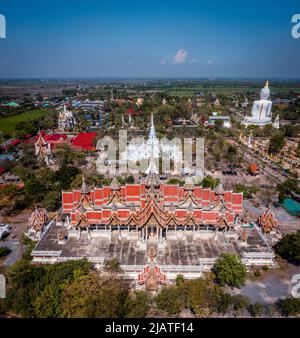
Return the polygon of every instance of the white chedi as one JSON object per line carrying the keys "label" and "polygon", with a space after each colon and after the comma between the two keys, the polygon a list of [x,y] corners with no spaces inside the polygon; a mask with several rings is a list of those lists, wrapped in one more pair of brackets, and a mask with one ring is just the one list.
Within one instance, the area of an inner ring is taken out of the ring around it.
{"label": "white chedi", "polygon": [[[157,168],[159,164],[159,158],[161,158],[162,154],[168,154],[171,160],[177,163],[181,163],[182,159],[182,155],[180,147],[176,143],[166,142],[157,138],[155,129],[154,122],[153,114],[151,114],[151,122],[149,136],[147,140],[140,138],[132,139],[129,143],[127,147],[127,151],[120,153],[120,163],[132,162],[136,163],[137,162],[145,161],[149,162],[151,158],[155,161]],[[149,169],[148,164],[147,166],[146,174]],[[132,167],[131,170],[134,171]]]}
{"label": "white chedi", "polygon": [[60,113],[59,112],[58,123],[58,129],[62,131],[64,131],[68,129],[73,129],[76,124],[76,120],[75,119],[72,111],[67,109],[66,105],[64,105]]}
{"label": "white chedi", "polygon": [[261,90],[260,95],[260,100],[254,101],[252,109],[251,116],[246,116],[243,122],[244,125],[253,125],[262,126],[273,123],[272,122],[272,102],[273,101],[269,100],[270,94],[269,84],[268,81],[267,81],[263,89]]}

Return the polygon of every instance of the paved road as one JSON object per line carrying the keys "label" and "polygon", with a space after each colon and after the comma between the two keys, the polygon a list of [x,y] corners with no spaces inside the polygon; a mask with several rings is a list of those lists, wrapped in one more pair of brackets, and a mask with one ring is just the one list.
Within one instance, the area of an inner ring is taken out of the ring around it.
{"label": "paved road", "polygon": [[12,251],[6,258],[4,261],[4,266],[8,266],[12,265],[18,260],[22,257],[22,255],[24,252],[24,246],[17,240],[3,240],[5,241],[0,241],[0,247],[7,247],[11,249]]}
{"label": "paved road", "polygon": [[260,158],[254,155],[249,149],[244,146],[239,144],[234,140],[231,141],[240,149],[244,155],[244,158],[249,162],[253,162],[257,163],[258,161],[261,170],[272,179],[277,183],[281,183],[285,182],[286,178],[286,177],[276,170],[272,168],[265,162]]}
{"label": "paved road", "polygon": [[300,274],[300,267],[292,266],[290,264],[290,268],[286,271],[279,271],[273,270],[266,273],[265,277],[261,278],[260,277],[257,281],[253,280],[247,280],[245,285],[240,289],[236,289],[232,290],[228,288],[228,292],[232,294],[240,294],[244,295],[248,297],[252,303],[259,302],[264,304],[268,304],[275,303],[277,300],[291,296],[291,291],[294,285],[295,285],[292,281],[292,277],[297,274]]}

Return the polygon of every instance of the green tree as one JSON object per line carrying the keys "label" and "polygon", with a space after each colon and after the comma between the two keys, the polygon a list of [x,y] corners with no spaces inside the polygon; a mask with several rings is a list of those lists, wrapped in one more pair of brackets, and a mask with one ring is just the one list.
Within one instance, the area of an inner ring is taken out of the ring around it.
{"label": "green tree", "polygon": [[133,176],[132,175],[128,175],[130,176],[126,177],[126,183],[130,184],[134,184],[135,180]]}
{"label": "green tree", "polygon": [[149,294],[147,292],[143,291],[137,291],[131,294],[127,298],[125,306],[126,310],[126,314],[125,317],[130,318],[145,318],[150,308],[150,304],[151,298]]}
{"label": "green tree", "polygon": [[248,306],[248,310],[251,316],[254,317],[261,317],[263,315],[264,311],[264,306],[260,303],[253,303],[255,304],[251,304]]}
{"label": "green tree", "polygon": [[79,278],[64,290],[62,296],[62,301],[60,307],[60,316],[70,318],[118,318],[123,317],[126,313],[125,306],[129,291],[129,287],[123,280],[109,276],[106,277],[102,276],[97,272],[92,272],[85,276]]}
{"label": "green tree", "polygon": [[57,211],[61,203],[61,192],[57,191],[49,191],[45,196],[43,200],[42,205],[46,210],[51,211]]}
{"label": "green tree", "polygon": [[216,291],[215,296],[216,306],[215,310],[219,313],[225,314],[230,308],[233,303],[233,300],[231,295],[226,293],[221,289],[220,289]]}
{"label": "green tree", "polygon": [[300,189],[298,187],[298,183],[296,179],[288,179],[283,183],[278,185],[277,190],[278,188],[279,194],[279,200],[282,202],[286,197],[290,196],[293,192],[296,193],[300,193]]}
{"label": "green tree", "polygon": [[275,134],[270,138],[270,140],[268,152],[272,154],[277,153],[284,147],[284,142],[285,144],[284,138],[284,134],[283,134],[280,132],[279,132]]}
{"label": "green tree", "polygon": [[52,283],[48,285],[47,285],[43,291],[41,293],[34,301],[35,315],[40,318],[55,318],[59,317],[59,310],[60,300],[62,288],[58,285]]}
{"label": "green tree", "polygon": [[291,297],[278,301],[277,305],[280,313],[285,316],[295,316],[300,314],[300,299],[292,297]]}
{"label": "green tree", "polygon": [[223,121],[221,120],[216,120],[214,124],[215,129],[218,133],[219,132],[223,130]]}
{"label": "green tree", "polygon": [[169,287],[164,286],[155,298],[155,300],[157,307],[165,311],[170,315],[177,315],[184,307],[184,300],[183,295],[178,287],[174,286],[167,286]]}
{"label": "green tree", "polygon": [[210,280],[206,280],[202,278],[192,280],[185,283],[184,285],[186,292],[186,303],[191,310],[192,310],[196,317],[209,317],[214,311],[216,307],[215,292],[217,290],[218,286],[213,285]]}
{"label": "green tree", "polygon": [[122,269],[121,269],[119,261],[115,258],[113,258],[109,260],[106,260],[105,265],[105,270],[111,272],[119,273],[122,272]]}
{"label": "green tree", "polygon": [[0,247],[0,257],[4,257],[10,254],[11,253],[11,249],[7,247]]}
{"label": "green tree", "polygon": [[59,315],[59,309],[58,305],[60,301],[60,297],[63,289],[88,273],[91,268],[91,264],[86,260],[72,261],[45,266],[33,266],[27,254],[21,260],[14,264],[10,270],[8,278],[9,282],[8,294],[7,295],[8,308],[16,313],[26,317],[55,317]]}
{"label": "green tree", "polygon": [[233,308],[236,316],[240,316],[243,310],[247,308],[248,307],[250,303],[248,297],[241,295],[236,295],[232,297]]}
{"label": "green tree", "polygon": [[232,286],[239,287],[244,284],[246,277],[246,266],[243,264],[238,256],[234,254],[223,253],[216,262],[213,267],[212,271],[214,272],[216,281],[222,286],[227,285]]}
{"label": "green tree", "polygon": [[298,230],[296,234],[286,234],[275,246],[275,252],[280,256],[288,261],[296,265],[300,265],[300,231]]}
{"label": "green tree", "polygon": [[184,275],[180,274],[179,273],[176,277],[176,285],[179,285],[184,282]]}
{"label": "green tree", "polygon": [[202,182],[202,187],[205,188],[216,188],[220,181],[219,179],[215,179],[210,176],[206,176],[206,178],[205,176]]}

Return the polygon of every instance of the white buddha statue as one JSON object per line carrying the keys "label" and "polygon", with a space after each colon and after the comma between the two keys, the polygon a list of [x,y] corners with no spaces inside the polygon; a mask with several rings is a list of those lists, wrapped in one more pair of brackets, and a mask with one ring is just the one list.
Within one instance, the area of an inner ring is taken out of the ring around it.
{"label": "white buddha statue", "polygon": [[244,124],[247,126],[248,125],[255,125],[262,126],[273,123],[272,122],[272,101],[269,100],[270,94],[269,84],[268,81],[267,81],[263,89],[261,90],[260,95],[260,100],[254,101],[251,116],[246,116],[244,120]]}

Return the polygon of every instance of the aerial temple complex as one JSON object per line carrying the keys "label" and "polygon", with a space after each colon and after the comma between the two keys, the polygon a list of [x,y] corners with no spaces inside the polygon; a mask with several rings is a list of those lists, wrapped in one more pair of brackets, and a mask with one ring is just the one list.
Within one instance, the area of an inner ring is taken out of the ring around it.
{"label": "aerial temple complex", "polygon": [[[85,258],[94,263],[96,268],[103,269],[107,261],[114,258],[118,260],[126,278],[135,282],[137,287],[145,287],[152,290],[175,280],[177,275],[181,274],[188,278],[196,278],[201,276],[203,272],[209,271],[222,252],[238,254],[247,266],[256,265],[273,265],[274,254],[264,235],[264,230],[271,232],[277,230],[268,225],[270,220],[267,215],[262,217],[261,225],[252,221],[243,209],[243,194],[224,189],[220,183],[216,189],[206,188],[194,184],[191,176],[186,176],[184,185],[169,184],[161,180],[155,165],[154,151],[151,151],[149,165],[145,177],[140,177],[137,183],[120,185],[115,177],[108,186],[94,187],[88,186],[83,175],[81,188],[62,192],[62,207],[57,217],[46,226],[32,254],[34,263],[51,263],[75,259]],[[157,142],[151,142],[153,148]]]}

